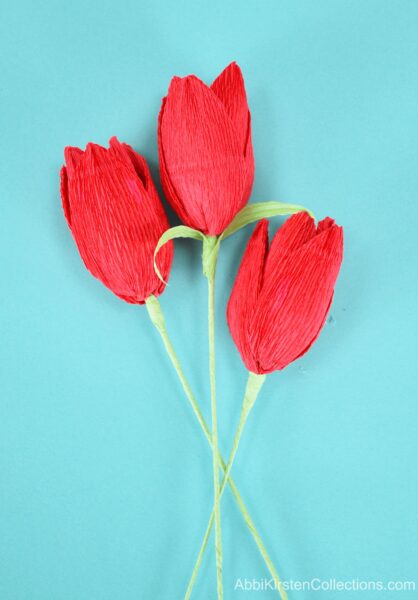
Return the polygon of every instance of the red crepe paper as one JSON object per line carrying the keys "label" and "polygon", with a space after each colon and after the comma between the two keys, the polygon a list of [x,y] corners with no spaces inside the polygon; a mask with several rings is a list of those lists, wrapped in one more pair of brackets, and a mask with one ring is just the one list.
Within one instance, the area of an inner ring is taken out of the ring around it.
{"label": "red crepe paper", "polygon": [[160,113],[158,135],[161,178],[164,191],[170,203],[185,224],[208,235],[218,235],[224,231],[236,214],[248,201],[254,178],[254,161],[251,137],[251,122],[242,73],[237,64],[232,62],[218,77],[210,87],[193,75],[183,78],[173,77],[167,96],[163,101]]}
{"label": "red crepe paper", "polygon": [[256,226],[243,257],[227,308],[227,317],[232,336],[246,366],[251,371],[258,374],[264,374],[283,368],[306,352],[317,338],[324,323],[332,300],[334,287],[341,265],[343,249],[343,230],[328,217],[315,226],[314,221],[307,213],[298,213],[288,219],[275,235],[269,249],[268,244],[268,221],[264,219]]}
{"label": "red crepe paper", "polygon": [[[74,147],[67,147],[64,152],[66,164],[61,170],[61,195],[64,213],[82,258],[88,270],[115,294],[127,302],[142,305],[150,295],[160,295],[166,286],[155,274],[153,263],[153,253],[159,238],[169,226],[165,213],[153,183],[146,161],[127,144],[122,144],[114,137],[110,140],[108,149],[89,142],[85,151]],[[173,247],[171,242],[164,246],[158,256],[158,266],[166,282],[168,278],[173,254]]]}

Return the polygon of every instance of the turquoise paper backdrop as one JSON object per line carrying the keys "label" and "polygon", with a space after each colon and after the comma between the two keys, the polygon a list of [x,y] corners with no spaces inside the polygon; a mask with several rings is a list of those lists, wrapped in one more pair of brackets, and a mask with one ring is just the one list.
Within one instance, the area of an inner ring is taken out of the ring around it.
{"label": "turquoise paper backdrop", "polygon": [[[65,145],[84,146],[90,139],[105,145],[114,133],[146,156],[157,178],[156,124],[160,103],[172,75],[195,73],[209,82],[233,59],[243,67],[252,114],[257,176],[251,200],[279,200],[307,205],[321,218],[329,214],[345,227],[346,252],[329,322],[310,353],[282,372],[270,376],[249,420],[233,474],[284,580],[415,580],[418,590],[418,524],[416,356],[418,149],[418,3],[414,0],[225,1],[28,1],[4,2],[1,20],[1,194],[0,243],[2,247],[0,451],[0,599],[5,600],[172,600],[182,598],[211,508],[211,455],[145,310],[119,301],[84,269],[62,215],[57,178]],[[206,336],[206,283],[200,272],[199,244],[191,241],[178,241],[170,285],[161,299],[170,331],[194,389],[209,420]],[[226,328],[224,310],[238,264],[252,226],[223,243],[218,274],[217,331],[220,436],[223,453],[228,453],[247,376]],[[223,502],[225,598],[278,598],[277,593],[236,590],[237,580],[269,577],[228,491]],[[347,592],[292,592],[291,600],[415,598],[418,592]],[[215,599],[215,571],[212,547],[198,579],[194,599]],[[273,219],[271,233],[283,221]]]}

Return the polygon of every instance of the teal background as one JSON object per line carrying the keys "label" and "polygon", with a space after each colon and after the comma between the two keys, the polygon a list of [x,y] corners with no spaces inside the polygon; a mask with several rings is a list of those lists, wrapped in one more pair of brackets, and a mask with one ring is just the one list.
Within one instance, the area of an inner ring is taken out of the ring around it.
{"label": "teal background", "polygon": [[[2,247],[0,453],[0,599],[5,600],[170,600],[182,598],[211,507],[211,457],[144,308],[125,305],[85,271],[62,215],[58,190],[58,176],[64,145],[83,146],[90,140],[103,144],[115,133],[147,157],[157,177],[156,119],[171,76],[195,73],[209,82],[233,59],[243,68],[253,117],[256,177],[252,200],[278,200],[306,204],[320,217],[331,215],[345,228],[346,252],[330,318],[318,342],[305,357],[268,379],[244,434],[233,473],[283,579],[417,580],[418,528],[416,349],[418,137],[418,3],[414,0],[225,1],[115,1],[29,2],[3,3],[0,25],[1,71],[0,243]],[[199,246],[192,241],[178,243],[169,287],[161,299],[171,334],[192,384],[209,419],[206,336],[206,287],[199,266]],[[218,275],[218,365],[220,436],[223,453],[229,450],[247,375],[225,326],[224,311],[238,263],[252,228],[248,228],[223,244]],[[225,598],[277,598],[275,593],[233,591],[236,579],[269,576],[228,492],[223,505]],[[413,598],[417,592],[293,592],[291,599]],[[213,552],[204,563],[194,597],[203,600],[216,598]]]}

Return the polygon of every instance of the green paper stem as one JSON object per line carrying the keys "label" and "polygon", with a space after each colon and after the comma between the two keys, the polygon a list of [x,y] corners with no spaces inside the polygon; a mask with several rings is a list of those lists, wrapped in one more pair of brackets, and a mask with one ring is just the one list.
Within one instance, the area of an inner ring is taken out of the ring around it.
{"label": "green paper stem", "polygon": [[[220,496],[221,498],[227,484],[230,480],[229,478],[244,427],[250,412],[264,383],[266,376],[249,372],[247,384],[243,400],[240,418],[235,434],[232,448],[228,460],[220,490]],[[200,566],[207,547],[215,515],[215,505],[208,522],[199,553],[189,583],[184,600],[189,600],[191,595]],[[259,548],[273,578],[282,600],[287,600],[287,595],[281,586],[280,579],[270,558],[259,536],[258,532],[250,527]]]}
{"label": "green paper stem", "polygon": [[[306,212],[314,219],[314,214],[308,209],[300,205],[286,203],[275,201],[268,201],[249,204],[239,211],[230,224],[218,238],[204,235],[201,231],[182,225],[173,227],[165,231],[160,238],[154,252],[154,270],[161,281],[166,284],[167,283],[162,276],[157,265],[156,258],[161,247],[170,241],[180,238],[187,238],[197,240],[203,242],[203,266],[204,272],[206,275],[205,266],[210,267],[210,255],[213,250],[219,251],[220,242],[238,231],[249,224],[264,218],[270,218],[276,216],[292,215],[298,212]],[[216,265],[216,261],[212,265]]]}
{"label": "green paper stem", "polygon": [[[186,396],[198,421],[201,428],[210,446],[212,447],[212,443],[210,431],[185,375],[167,331],[164,316],[159,302],[156,297],[150,296],[146,302],[146,307],[151,321],[159,333],[163,342],[164,346],[178,376]],[[280,581],[276,570],[259,533],[231,475],[227,481],[244,521],[252,536],[264,560],[272,578],[276,581]],[[225,474],[227,466],[220,453],[218,454],[220,465]],[[286,600],[285,594],[281,600]]]}
{"label": "green paper stem", "polygon": [[314,215],[310,210],[300,205],[279,202],[277,201],[268,201],[249,204],[239,211],[233,220],[220,237],[221,240],[225,239],[247,225],[264,218],[269,218],[277,216],[291,215],[300,212],[306,212],[314,219]]}
{"label": "green paper stem", "polygon": [[220,505],[219,461],[218,438],[216,387],[215,331],[215,279],[217,259],[219,248],[218,238],[213,236],[207,236],[204,240],[202,261],[203,267],[203,271],[208,281],[208,331],[209,365],[210,390],[211,404],[212,440],[212,452],[214,503],[215,541],[217,585],[217,590],[218,600],[223,600],[222,563],[223,562]]}
{"label": "green paper stem", "polygon": [[167,285],[167,282],[163,278],[161,274],[157,265],[156,258],[158,253],[162,246],[172,240],[180,238],[188,238],[196,240],[204,241],[206,236],[201,232],[187,226],[180,225],[180,226],[173,227],[165,231],[160,238],[154,251],[154,269],[158,277],[161,281]]}

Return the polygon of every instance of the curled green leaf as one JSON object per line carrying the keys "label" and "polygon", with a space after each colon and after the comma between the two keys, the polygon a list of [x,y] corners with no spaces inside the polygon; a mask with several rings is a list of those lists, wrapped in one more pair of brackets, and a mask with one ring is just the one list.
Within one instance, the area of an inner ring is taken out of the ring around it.
{"label": "curled green leaf", "polygon": [[249,224],[264,218],[268,218],[281,215],[290,215],[299,212],[306,212],[314,218],[313,213],[308,209],[300,205],[284,203],[275,201],[269,201],[250,204],[244,207],[235,217],[228,227],[221,236],[221,239],[225,239],[237,231]]}
{"label": "curled green leaf", "polygon": [[154,254],[154,269],[156,273],[159,278],[163,283],[168,284],[164,280],[160,272],[156,263],[156,258],[158,253],[162,246],[171,240],[178,238],[189,238],[204,241],[206,236],[201,232],[192,228],[185,226],[177,226],[166,230],[160,238],[155,249]]}

